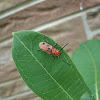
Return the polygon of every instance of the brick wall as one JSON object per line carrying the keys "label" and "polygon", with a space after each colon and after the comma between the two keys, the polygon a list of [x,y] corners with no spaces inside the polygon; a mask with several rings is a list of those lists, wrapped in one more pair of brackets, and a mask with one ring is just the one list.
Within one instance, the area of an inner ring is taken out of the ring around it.
{"label": "brick wall", "polygon": [[33,30],[41,32],[47,35],[53,39],[57,42],[62,46],[67,43],[69,43],[69,44],[65,49],[66,51],[69,55],[71,57],[73,50],[74,50],[79,47],[79,43],[82,42],[86,41],[88,39],[96,38],[100,39],[100,0],[0,0],[0,100],[36,100],[37,96],[29,89],[21,78],[16,68],[11,56],[11,45],[13,40],[12,37],[12,32],[14,32],[24,30]]}

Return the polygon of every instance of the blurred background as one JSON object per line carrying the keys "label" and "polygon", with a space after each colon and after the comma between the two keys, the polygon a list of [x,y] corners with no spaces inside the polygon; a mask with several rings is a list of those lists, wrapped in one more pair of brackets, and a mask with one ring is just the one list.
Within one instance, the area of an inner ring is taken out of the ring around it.
{"label": "blurred background", "polygon": [[21,78],[18,72],[17,71],[14,63],[11,56],[11,45],[13,40],[12,37],[12,32],[14,32],[24,30],[32,30],[40,32],[47,35],[53,39],[57,42],[63,47],[66,43],[70,43],[69,44],[65,49],[66,51],[69,55],[71,57],[74,50],[79,47],[80,43],[90,39],[100,39],[100,0],[0,0],[0,100],[36,100],[37,96],[29,89]]}

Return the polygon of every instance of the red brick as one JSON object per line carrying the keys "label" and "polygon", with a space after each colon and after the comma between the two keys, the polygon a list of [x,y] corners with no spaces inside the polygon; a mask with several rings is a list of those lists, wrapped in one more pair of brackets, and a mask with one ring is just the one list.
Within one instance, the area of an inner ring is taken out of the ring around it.
{"label": "red brick", "polygon": [[99,9],[98,9],[94,11],[89,11],[87,14],[87,18],[88,24],[91,30],[93,31],[97,29],[100,29],[100,6]]}
{"label": "red brick", "polygon": [[12,44],[11,40],[10,42],[7,41],[6,43],[2,43],[2,46],[0,43],[0,83],[1,83],[5,81],[11,80],[20,76],[19,73],[18,73],[12,58],[11,53],[11,42]]}
{"label": "red brick", "polygon": [[[10,37],[12,37],[12,32],[21,31],[21,30],[32,29],[34,27],[41,25],[45,23],[47,23],[51,21],[56,20],[60,18],[71,14],[76,12],[80,10],[80,2],[79,0],[75,1],[71,0],[47,0],[43,2],[36,5],[23,10],[24,11],[21,11],[17,13],[6,18],[0,20],[0,41]],[[88,0],[84,1],[82,0],[83,6],[85,8],[96,5],[100,2],[99,0]]]}
{"label": "red brick", "polygon": [[0,0],[0,12],[4,11],[5,10],[9,9],[18,5],[25,2],[26,1],[30,1],[28,0]]}

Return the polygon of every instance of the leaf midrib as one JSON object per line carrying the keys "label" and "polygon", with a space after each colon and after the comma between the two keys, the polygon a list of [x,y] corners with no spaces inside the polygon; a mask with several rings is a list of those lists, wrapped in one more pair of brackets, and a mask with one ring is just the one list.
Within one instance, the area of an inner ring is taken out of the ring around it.
{"label": "leaf midrib", "polygon": [[92,55],[92,54],[88,47],[84,44],[82,44],[86,49],[88,52],[93,62],[95,73],[95,83],[96,95],[96,99],[99,100],[98,90],[97,81],[97,73],[96,64],[93,56]]}
{"label": "leaf midrib", "polygon": [[51,78],[53,80],[64,92],[65,93],[68,95],[71,100],[73,100],[73,98],[64,90],[62,86],[58,83],[57,82],[52,76],[43,66],[33,54],[24,44],[15,34],[16,33],[13,33],[14,37],[15,35],[16,37],[19,41],[28,51],[36,60],[45,71]]}

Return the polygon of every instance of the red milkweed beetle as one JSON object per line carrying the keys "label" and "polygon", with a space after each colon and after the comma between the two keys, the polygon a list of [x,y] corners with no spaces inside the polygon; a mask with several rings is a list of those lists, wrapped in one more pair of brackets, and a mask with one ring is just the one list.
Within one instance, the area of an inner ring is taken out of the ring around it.
{"label": "red milkweed beetle", "polygon": [[59,50],[55,48],[54,48],[57,44],[57,42],[54,46],[50,45],[50,44],[44,34],[45,40],[46,38],[47,43],[45,42],[40,42],[39,45],[40,49],[39,50],[46,52],[49,54],[52,54],[53,56],[57,56],[59,59],[68,64],[70,63],[66,62],[59,57],[61,55],[61,51],[68,43],[62,48]]}

